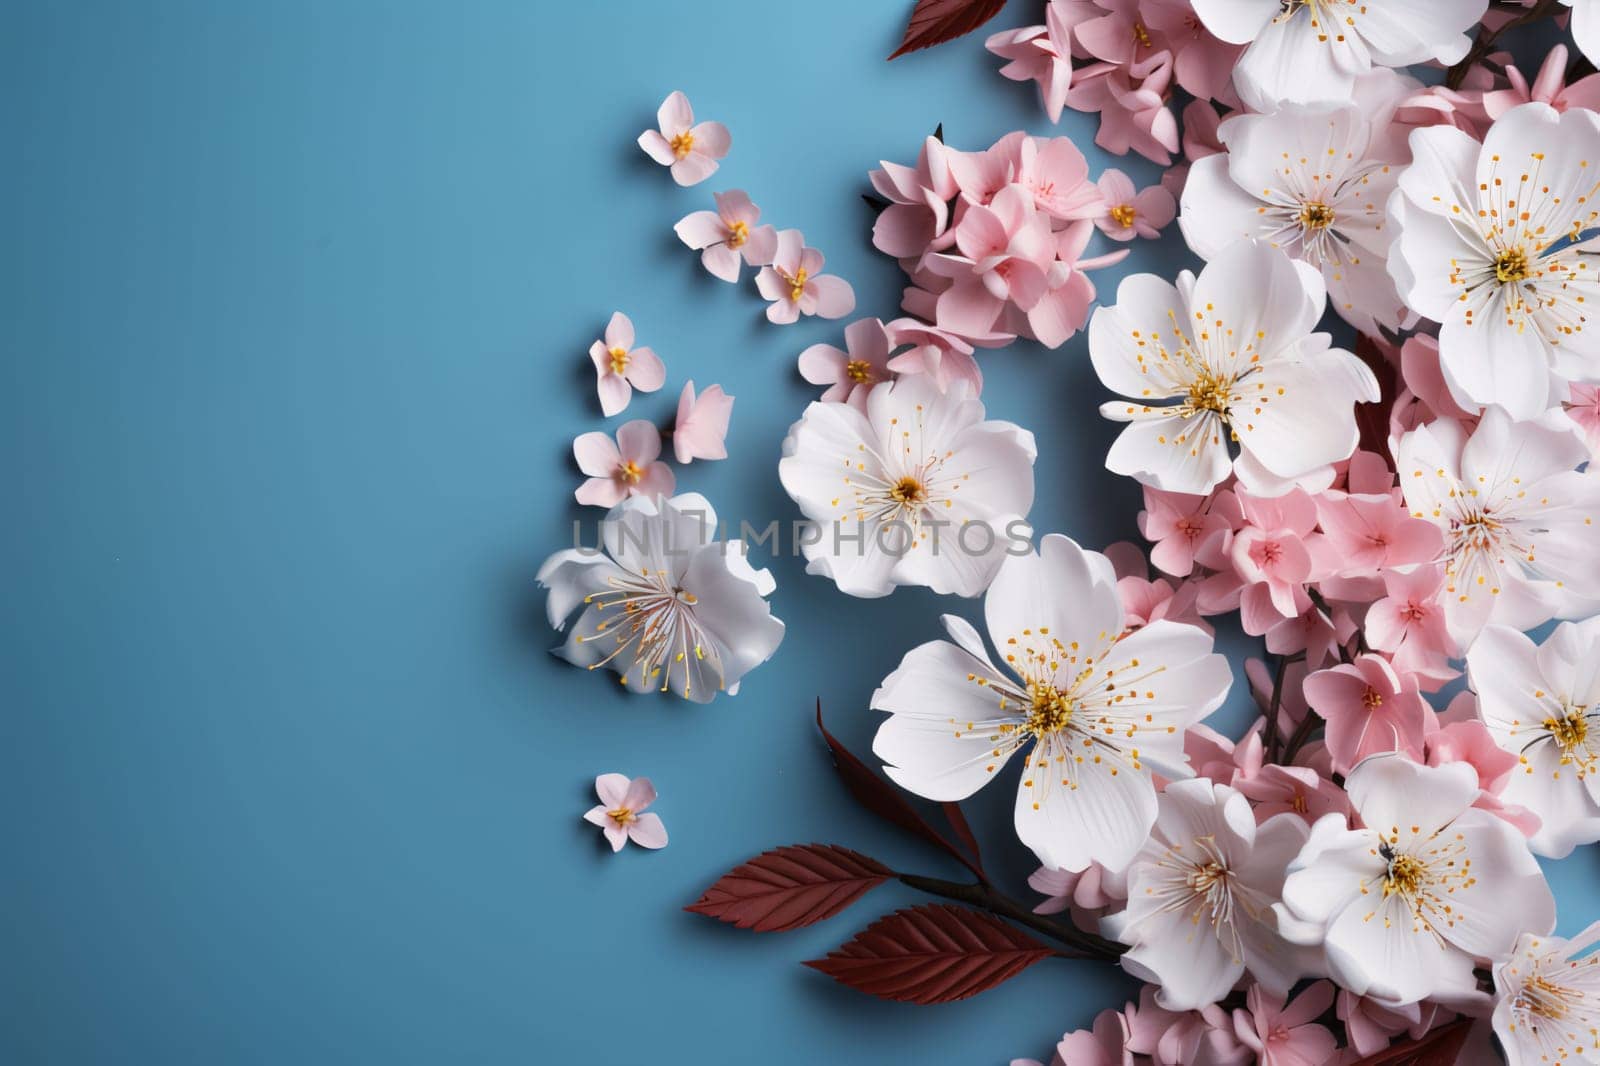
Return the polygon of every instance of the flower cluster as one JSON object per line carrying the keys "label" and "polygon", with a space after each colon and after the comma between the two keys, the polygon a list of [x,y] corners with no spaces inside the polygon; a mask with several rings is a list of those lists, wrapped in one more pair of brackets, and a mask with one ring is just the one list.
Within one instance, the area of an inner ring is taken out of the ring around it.
{"label": "flower cluster", "polygon": [[[1489,8],[1487,0],[1049,0],[1044,23],[990,36],[1006,77],[1037,82],[1052,121],[1067,107],[1100,112],[1099,146],[1178,166],[1144,191],[1113,169],[1095,179],[1072,141],[1013,132],[975,153],[927,137],[915,164],[874,169],[875,245],[909,277],[898,318],[861,318],[798,355],[800,375],[823,390],[788,430],[777,472],[807,525],[806,568],[849,596],[880,597],[908,585],[981,600],[982,626],[945,614],[945,637],[905,650],[874,693],[874,755],[892,787],[822,730],[852,793],[870,809],[942,848],[978,878],[969,886],[903,873],[833,844],[782,847],[732,871],[690,909],[752,929],[793,928],[832,916],[888,877],[968,907],[914,907],[883,918],[816,968],[883,997],[942,1003],[986,988],[1053,951],[1115,962],[1144,985],[1138,1000],[1061,1039],[1061,1063],[1353,1063],[1407,1040],[1398,1057],[1484,1062],[1491,1031],[1511,1063],[1568,1061],[1600,1053],[1600,924],[1571,941],[1553,937],[1556,904],[1539,862],[1600,841],[1600,333],[1586,321],[1600,284],[1600,88],[1553,48],[1530,81],[1494,44],[1504,30],[1554,14],[1554,0]],[[624,685],[706,700],[772,654],[784,631],[765,603],[772,579],[708,533],[710,505],[674,490],[651,425],[579,438],[583,501],[617,506],[604,553],[557,552],[541,571],[553,625],[577,614],[562,656],[619,674]],[[1099,413],[1120,426],[1104,465],[1142,485],[1144,541],[1095,551],[1030,525],[1037,444],[1027,429],[989,416],[976,352],[1026,338],[1053,350],[1086,327],[1088,361],[1107,394]],[[749,264],[773,322],[849,315],[855,299],[795,230],[774,231],[744,193],[726,193],[676,226],[711,274],[733,282]],[[958,804],[1001,777],[1014,797],[1010,827],[1039,862],[1034,911],[998,893]],[[1152,238],[1175,219],[1200,269],[1128,276],[1102,307],[1089,274],[1131,252],[1088,255],[1089,241]],[[645,147],[684,184],[710,174],[726,138],[670,99]],[[1227,699],[1234,675],[1213,641],[1213,619],[1233,615],[1266,652],[1244,669],[1257,718],[1237,741],[1204,724]],[[617,324],[594,352],[608,413],[664,381],[660,362]],[[709,390],[679,415],[678,459],[720,455],[727,410]],[[633,788],[614,779],[591,815],[615,845],[635,839]],[[1577,44],[1593,51],[1600,3],[1569,0]],[[959,847],[893,788],[939,803]],[[1451,68],[1427,85],[1403,68],[1427,62]]]}

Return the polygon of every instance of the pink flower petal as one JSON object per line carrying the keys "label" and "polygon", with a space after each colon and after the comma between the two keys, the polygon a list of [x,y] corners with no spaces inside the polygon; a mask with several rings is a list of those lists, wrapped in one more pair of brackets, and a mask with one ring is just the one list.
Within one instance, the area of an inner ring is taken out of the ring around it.
{"label": "pink flower petal", "polygon": [[690,129],[694,123],[694,116],[692,108],[685,94],[680,91],[674,91],[666,97],[658,109],[657,118],[659,130],[669,138]]}
{"label": "pink flower petal", "polygon": [[592,478],[611,477],[623,458],[616,444],[609,435],[603,432],[588,432],[577,437],[573,443],[573,453],[580,470]]}
{"label": "pink flower petal", "polygon": [[666,846],[668,842],[667,832],[659,816],[653,813],[644,813],[628,825],[628,836],[635,844],[648,849],[658,849]]}
{"label": "pink flower petal", "polygon": [[625,775],[616,773],[608,773],[597,776],[595,783],[596,794],[607,809],[615,809],[621,805],[631,783],[630,779]]}
{"label": "pink flower petal", "polygon": [[612,314],[604,333],[604,342],[607,348],[615,348],[619,347],[625,350],[631,349],[635,342],[635,334],[633,325],[630,318],[618,310]]}
{"label": "pink flower petal", "polygon": [[636,813],[646,809],[658,798],[652,782],[646,776],[632,780],[621,805]]}
{"label": "pink flower petal", "polygon": [[[623,424],[617,429],[616,446],[612,449],[617,455],[609,472],[613,471],[618,462],[623,460],[630,461],[642,468],[658,458],[661,448],[661,433],[652,422],[644,419],[636,419]],[[601,476],[597,471],[584,471],[594,476]]]}
{"label": "pink flower petal", "polygon": [[728,228],[722,218],[716,211],[695,211],[681,219],[674,227],[674,231],[685,245],[695,249],[703,249],[726,240],[728,235]]}
{"label": "pink flower petal", "polygon": [[607,373],[598,380],[597,389],[603,414],[610,417],[626,409],[631,398],[632,389],[627,380],[621,376]]}
{"label": "pink flower petal", "polygon": [[585,506],[594,506],[608,509],[620,503],[628,494],[623,484],[614,476],[590,478],[578,487],[574,494],[578,503]]}
{"label": "pink flower petal", "polygon": [[703,181],[718,169],[718,164],[715,159],[703,153],[692,151],[688,155],[672,163],[670,169],[674,181],[681,186],[691,186]]}
{"label": "pink flower petal", "polygon": [[731,147],[731,134],[721,122],[709,121],[694,126],[691,131],[694,141],[693,150],[697,153],[704,153],[714,159],[720,159],[726,156]]}
{"label": "pink flower petal", "polygon": [[637,142],[643,151],[659,164],[669,166],[676,160],[676,155],[668,140],[655,130],[647,130],[638,137]]}
{"label": "pink flower petal", "polygon": [[813,282],[807,286],[808,292],[814,291],[816,302],[816,314],[825,319],[837,319],[850,314],[854,309],[856,304],[854,292],[849,283],[835,275],[822,275],[814,278]]}
{"label": "pink flower petal", "polygon": [[625,372],[625,377],[632,386],[642,392],[648,393],[656,391],[664,385],[665,373],[664,363],[650,347],[637,347],[630,352],[628,368]]}

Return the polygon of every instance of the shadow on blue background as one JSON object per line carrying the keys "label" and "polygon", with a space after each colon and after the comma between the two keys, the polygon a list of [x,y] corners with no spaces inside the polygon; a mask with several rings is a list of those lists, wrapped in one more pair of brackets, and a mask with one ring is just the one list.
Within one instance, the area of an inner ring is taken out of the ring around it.
{"label": "shadow on blue background", "polygon": [[[893,316],[902,277],[866,240],[865,174],[881,157],[908,161],[937,122],[957,147],[980,148],[1015,126],[1049,132],[1031,88],[1002,81],[977,37],[886,65],[909,3],[596,4],[297,2],[252,6],[170,2],[14,5],[2,46],[7,167],[2,457],[6,487],[3,679],[0,1061],[41,1062],[544,1062],[993,1063],[1037,1053],[1134,987],[1109,970],[1051,960],[980,999],[928,1010],[869,1001],[801,967],[912,894],[889,886],[829,924],[761,938],[681,912],[718,873],[770,845],[817,840],[847,844],[907,870],[956,873],[852,807],[831,780],[810,716],[819,694],[837,734],[864,752],[876,723],[866,698],[907,648],[934,635],[941,610],[976,610],[911,589],[876,603],[845,599],[788,557],[774,563],[788,637],[777,658],[709,708],[627,699],[611,683],[557,663],[531,574],[570,534],[573,436],[601,425],[585,350],[613,309],[624,309],[669,365],[668,389],[636,400],[625,417],[667,418],[683,381],[722,382],[737,398],[728,461],[681,471],[732,520],[793,517],[775,476],[780,439],[814,392],[793,371],[802,346],[839,337],[842,322],[769,327],[752,286],[716,283],[672,237],[671,224],[727,187],[747,188],[773,223],[801,228],[858,291],[860,313]],[[1081,336],[1054,353],[1024,343],[984,357],[990,414],[1034,429],[1040,446],[1035,524],[1096,546],[1133,535],[1138,492],[1099,466],[1111,433]],[[632,144],[672,88],[733,130],[734,150],[712,181],[684,191]],[[672,846],[611,856],[580,817],[603,770],[654,777]],[[1009,779],[971,807],[990,859],[1018,891],[1031,864],[1009,830]],[[1554,870],[1569,931],[1597,917],[1595,848]],[[1127,265],[1170,274],[1185,258],[1175,232]],[[1062,124],[1101,168],[1090,118],[1069,114]],[[1247,711],[1242,684],[1221,717],[1236,729]],[[1032,4],[1012,4],[996,27],[1033,20]],[[1157,171],[1120,160],[1143,183]]]}

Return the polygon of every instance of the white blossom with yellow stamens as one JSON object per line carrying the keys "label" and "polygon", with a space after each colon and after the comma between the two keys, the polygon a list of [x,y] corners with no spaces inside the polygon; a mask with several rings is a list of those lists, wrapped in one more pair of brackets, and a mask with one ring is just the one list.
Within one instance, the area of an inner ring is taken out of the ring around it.
{"label": "white blossom with yellow stamens", "polygon": [[[1125,399],[1103,403],[1100,413],[1109,420],[1129,422],[1108,453],[1106,467],[1160,490],[1204,495],[1234,472],[1253,495],[1279,495],[1304,481],[1319,489],[1332,480],[1332,464],[1350,456],[1358,440],[1353,404],[1380,398],[1374,375],[1348,351],[1330,348],[1328,334],[1312,333],[1326,302],[1321,274],[1264,242],[1238,241],[1217,254],[1197,277],[1185,270],[1174,285],[1150,274],[1131,275],[1119,285],[1116,305],[1099,307],[1090,325],[1090,355],[1101,382]],[[1230,445],[1237,442],[1239,456],[1230,458]]]}
{"label": "white blossom with yellow stamens", "polygon": [[881,597],[901,585],[925,585],[937,592],[974,597],[988,587],[1007,552],[1032,536],[1024,521],[1033,501],[1036,448],[1032,434],[1011,423],[985,420],[985,406],[959,381],[942,393],[930,375],[918,374],[873,388],[862,411],[846,403],[813,402],[788,434],[779,466],[780,480],[812,526],[800,541],[811,573],[827,576],[847,595]]}
{"label": "white blossom with yellow stamens", "polygon": [[1038,552],[1006,558],[984,600],[987,630],[1006,665],[996,666],[974,627],[956,616],[944,616],[951,641],[932,641],[913,649],[873,695],[872,707],[889,713],[872,744],[892,780],[918,795],[941,801],[965,799],[995,777],[1011,755],[1025,751],[1015,807],[1018,837],[1049,868],[1079,871],[1096,862],[1114,872],[1124,870],[1144,843],[1156,818],[1155,772],[1170,779],[1189,776],[1183,732],[1221,705],[1232,678],[1225,658],[1212,652],[1212,636],[1195,626],[1159,620],[1124,636],[1124,615],[1110,561],[1058,534],[1043,537]]}
{"label": "white blossom with yellow stamens", "polygon": [[1503,407],[1516,419],[1534,419],[1567,398],[1566,382],[1600,380],[1600,330],[1587,322],[1600,294],[1600,246],[1591,237],[1600,219],[1600,116],[1579,107],[1560,114],[1544,103],[1529,103],[1506,112],[1489,130],[1482,145],[1458,129],[1440,126],[1416,131],[1411,138],[1414,162],[1403,172],[1390,206],[1391,224],[1399,231],[1388,263],[1401,294],[1413,311],[1440,323],[1440,359],[1446,383],[1458,403],[1469,411],[1492,404]]}
{"label": "white blossom with yellow stamens", "polygon": [[1516,628],[1488,625],[1466,653],[1468,675],[1478,696],[1478,712],[1498,745],[1521,759],[1500,797],[1506,802],[1526,807],[1542,819],[1540,830],[1529,840],[1534,852],[1553,858],[1566,858],[1576,846],[1600,841],[1600,617],[1577,623],[1563,623],[1539,646]]}
{"label": "white blossom with yellow stamens", "polygon": [[1282,939],[1272,907],[1279,902],[1287,866],[1305,843],[1310,827],[1294,812],[1279,813],[1258,824],[1249,800],[1232,787],[1202,778],[1170,782],[1158,798],[1158,817],[1150,838],[1127,871],[1127,908],[1101,919],[1102,933],[1129,946],[1119,962],[1132,975],[1156,985],[1157,1004],[1170,1011],[1198,1010],[1225,998],[1249,969],[1251,977],[1275,995],[1286,997],[1300,977],[1320,975],[1320,953]]}
{"label": "white blossom with yellow stamens", "polygon": [[1600,553],[1596,553],[1596,520],[1600,513],[1600,471],[1575,469],[1589,457],[1584,440],[1566,424],[1513,422],[1505,412],[1491,407],[1470,435],[1459,422],[1443,418],[1401,436],[1396,449],[1398,478],[1411,514],[1436,524],[1444,534],[1445,587],[1443,605],[1450,634],[1459,647],[1469,647],[1483,626],[1493,621],[1526,630],[1553,618],[1591,612],[1600,592]]}
{"label": "white blossom with yellow stamens", "polygon": [[638,693],[671,691],[686,699],[704,704],[723,691],[736,694],[741,677],[774,653],[784,634],[784,624],[773,616],[765,598],[776,587],[769,571],[751,568],[741,543],[714,540],[718,519],[710,504],[696,493],[669,498],[631,497],[612,510],[601,526],[603,550],[572,548],[552,554],[541,567],[536,580],[549,590],[547,609],[551,624],[559,630],[574,611],[582,607],[565,643],[554,652],[577,666],[614,671],[625,688]]}
{"label": "white blossom with yellow stamens", "polygon": [[1344,814],[1325,815],[1314,824],[1308,842],[1290,866],[1278,911],[1282,933],[1308,945],[1322,944],[1333,980],[1352,992],[1395,1007],[1430,999],[1459,1004],[1479,999],[1474,968],[1479,959],[1493,964],[1508,958],[1522,933],[1548,934],[1555,923],[1555,899],[1524,837],[1508,821],[1474,805],[1480,794],[1477,772],[1466,762],[1427,767],[1394,753],[1363,760],[1348,776],[1346,788],[1359,818],[1358,828],[1349,828]]}
{"label": "white blossom with yellow stamens", "polygon": [[[1185,184],[1179,223],[1189,247],[1208,261],[1239,239],[1259,239],[1320,270],[1334,311],[1361,330],[1376,337],[1379,325],[1395,333],[1411,318],[1386,267],[1393,236],[1385,211],[1403,162],[1374,153],[1374,130],[1382,130],[1360,106],[1353,103],[1340,105],[1289,105],[1269,115],[1239,114],[1223,122],[1217,135],[1229,150],[1195,161]],[[1387,122],[1392,115],[1392,104],[1378,120]]]}
{"label": "white blossom with yellow stamens", "polygon": [[1508,1066],[1530,1066],[1553,1063],[1600,1063],[1600,955],[1594,952],[1600,941],[1600,923],[1595,923],[1571,939],[1526,935],[1519,940],[1512,958],[1494,969],[1494,983],[1498,998],[1492,1023],[1506,1056]]}

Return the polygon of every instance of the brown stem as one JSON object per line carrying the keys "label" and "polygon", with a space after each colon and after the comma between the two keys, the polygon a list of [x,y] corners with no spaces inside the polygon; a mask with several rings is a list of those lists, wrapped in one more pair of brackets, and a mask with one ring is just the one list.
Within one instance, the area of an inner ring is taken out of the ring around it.
{"label": "brown stem", "polygon": [[931,895],[975,906],[1015,922],[1068,946],[1073,952],[1058,952],[1062,957],[1114,961],[1125,951],[1122,945],[1053,920],[1046,916],[1036,914],[1023,905],[1001,894],[991,887],[983,884],[954,882],[911,874],[901,874],[898,879],[908,886]]}
{"label": "brown stem", "polygon": [[1554,16],[1560,8],[1559,0],[1539,0],[1532,8],[1524,9],[1493,31],[1481,26],[1478,36],[1464,58],[1448,70],[1444,84],[1451,89],[1459,89],[1466,76],[1474,65],[1484,59],[1492,50],[1499,37],[1508,30]]}

